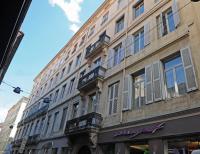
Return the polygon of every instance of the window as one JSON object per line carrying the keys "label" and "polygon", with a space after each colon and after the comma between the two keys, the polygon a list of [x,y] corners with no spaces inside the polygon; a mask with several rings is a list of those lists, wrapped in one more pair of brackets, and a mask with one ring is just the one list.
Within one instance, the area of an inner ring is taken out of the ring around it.
{"label": "window", "polygon": [[50,89],[51,87],[53,82],[53,78],[51,78],[49,86]]}
{"label": "window", "polygon": [[58,80],[59,73],[57,73],[55,79],[54,84],[56,84]]}
{"label": "window", "polygon": [[138,17],[142,14],[144,13],[144,2],[142,1],[140,2],[136,5],[133,7],[133,15],[134,19]]}
{"label": "window", "polygon": [[45,134],[47,134],[50,123],[51,119],[51,115],[49,115],[47,121],[45,132]]}
{"label": "window", "polygon": [[123,16],[118,20],[116,22],[115,33],[117,33],[123,30],[124,28],[124,16]]}
{"label": "window", "polygon": [[43,94],[45,92],[47,87],[47,83],[46,83],[43,90]]}
{"label": "window", "polygon": [[66,84],[62,86],[62,88],[60,98],[62,99],[64,96],[65,91],[66,87]]}
{"label": "window", "polygon": [[68,154],[68,147],[62,147],[61,154]]}
{"label": "window", "polygon": [[80,65],[81,61],[81,55],[80,53],[77,57],[76,62],[76,67]]}
{"label": "window", "polygon": [[42,131],[44,124],[45,118],[42,118],[40,125],[39,131]]}
{"label": "window", "polygon": [[169,59],[164,62],[165,80],[166,83],[167,97],[170,98],[185,94],[186,92],[186,81],[184,71],[182,60],[180,55],[178,55]]}
{"label": "window", "polygon": [[72,52],[73,54],[77,49],[78,43],[74,45],[74,48]]}
{"label": "window", "polygon": [[119,8],[121,7],[124,0],[119,0],[117,1],[118,5],[118,9]]}
{"label": "window", "polygon": [[103,16],[101,24],[102,25],[108,20],[109,12],[108,12]]}
{"label": "window", "polygon": [[90,30],[88,37],[89,37],[94,34],[95,29],[95,25],[91,27]]}
{"label": "window", "polygon": [[76,118],[78,114],[78,111],[79,103],[75,103],[73,106],[72,114],[72,118]]}
{"label": "window", "polygon": [[49,100],[52,101],[52,94],[49,95]]}
{"label": "window", "polygon": [[56,132],[57,130],[56,131],[57,125],[57,124],[59,112],[56,112],[54,115],[54,119],[53,123],[52,132]]}
{"label": "window", "polygon": [[93,65],[94,67],[92,68],[95,68],[101,65],[101,57],[100,57],[94,61]]}
{"label": "window", "polygon": [[68,94],[72,94],[71,93],[73,89],[75,78],[73,78],[70,82],[69,89],[68,90]]}
{"label": "window", "polygon": [[60,79],[62,79],[64,75],[66,67],[65,69],[65,66],[62,70],[61,76]]}
{"label": "window", "polygon": [[140,51],[143,49],[144,49],[144,28],[142,28],[142,29],[137,32],[137,33],[133,35],[134,39],[133,37],[134,43],[134,54],[138,53]]}
{"label": "window", "polygon": [[71,70],[72,65],[73,61],[72,60],[69,64],[67,73],[69,73]]}
{"label": "window", "polygon": [[60,130],[63,129],[67,116],[67,114],[68,108],[64,108],[63,110],[61,122],[60,126]]}
{"label": "window", "polygon": [[145,105],[145,70],[142,70],[137,73],[133,75],[133,94],[134,104],[134,108],[139,108],[144,105]]}
{"label": "window", "polygon": [[113,63],[114,66],[119,64],[121,62],[122,58],[122,54],[123,50],[122,47],[122,43],[121,43],[115,47],[114,50],[114,60],[113,58],[114,63],[113,61],[114,65]]}
{"label": "window", "polygon": [[118,94],[119,82],[116,83],[110,86],[109,87],[108,95],[109,99],[109,113],[110,115],[116,113],[117,112],[118,98]]}
{"label": "window", "polygon": [[58,89],[55,93],[54,99],[53,102],[56,103],[58,96],[59,91]]}
{"label": "window", "polygon": [[97,97],[95,92],[94,94],[90,95],[89,98],[88,111],[88,113],[95,112],[97,112]]}
{"label": "window", "polygon": [[58,154],[58,148],[52,148],[52,154]]}
{"label": "window", "polygon": [[169,9],[157,17],[156,21],[157,19],[158,38],[159,37],[161,37],[166,35],[171,32],[175,30],[176,27],[175,26],[174,18],[173,15],[174,17],[172,10],[172,8],[169,8]]}
{"label": "window", "polygon": [[39,119],[36,123],[34,130],[34,134],[37,134],[39,122]]}
{"label": "window", "polygon": [[81,39],[81,41],[79,45],[79,47],[83,45],[85,41],[86,35],[84,35]]}
{"label": "window", "polygon": [[28,130],[28,135],[31,135],[33,126],[34,123],[31,123],[30,130]]}

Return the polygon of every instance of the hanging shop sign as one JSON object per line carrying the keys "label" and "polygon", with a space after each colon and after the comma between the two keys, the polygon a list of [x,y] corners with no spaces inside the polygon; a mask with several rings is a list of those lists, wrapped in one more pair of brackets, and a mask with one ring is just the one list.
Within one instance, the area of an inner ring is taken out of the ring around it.
{"label": "hanging shop sign", "polygon": [[164,128],[165,124],[166,123],[159,123],[161,124],[153,125],[148,127],[136,129],[128,129],[122,130],[115,132],[114,132],[113,136],[116,137],[120,137],[124,136],[122,137],[126,136],[131,139],[143,134],[153,134],[160,130]]}

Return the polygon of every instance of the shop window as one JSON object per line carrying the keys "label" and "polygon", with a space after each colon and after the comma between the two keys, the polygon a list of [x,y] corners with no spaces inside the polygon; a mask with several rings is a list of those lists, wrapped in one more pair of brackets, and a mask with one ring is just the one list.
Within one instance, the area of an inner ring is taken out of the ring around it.
{"label": "shop window", "polygon": [[165,80],[166,87],[167,97],[170,98],[178,96],[185,94],[187,89],[186,88],[186,82],[182,60],[180,55],[176,55],[176,56],[169,59],[162,64],[164,64]]}
{"label": "shop window", "polygon": [[58,148],[53,148],[52,150],[52,154],[57,154],[58,152]]}
{"label": "shop window", "polygon": [[[168,154],[194,154],[192,153],[197,154],[200,152],[200,139],[198,138],[190,138],[186,139],[179,139],[169,140],[168,143]],[[199,151],[195,153],[194,151]]]}
{"label": "shop window", "polygon": [[66,147],[62,147],[61,154],[68,154],[68,148]]}
{"label": "shop window", "polygon": [[146,143],[143,143],[139,144],[131,144],[130,147],[130,154],[150,154],[149,149],[149,145]]}
{"label": "shop window", "polygon": [[116,83],[109,86],[108,96],[109,100],[109,113],[110,115],[113,114],[117,113],[118,103],[118,94],[119,86],[119,82]]}
{"label": "shop window", "polygon": [[143,106],[144,104],[145,106],[145,70],[143,70],[139,71],[140,72],[134,74],[133,77],[133,96],[134,108],[139,108]]}

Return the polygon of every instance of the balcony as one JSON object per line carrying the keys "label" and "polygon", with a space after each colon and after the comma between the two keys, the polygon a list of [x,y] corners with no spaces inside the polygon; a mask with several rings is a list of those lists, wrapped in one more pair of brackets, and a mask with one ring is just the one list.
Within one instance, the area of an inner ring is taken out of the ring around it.
{"label": "balcony", "polygon": [[46,114],[48,110],[49,106],[50,105],[46,105],[44,106],[38,110],[34,112],[29,115],[27,116],[29,117],[27,117],[18,123],[18,127],[35,119],[41,116]]}
{"label": "balcony", "polygon": [[100,66],[97,67],[85,75],[79,79],[78,86],[79,87],[77,87],[79,91],[86,91],[90,89],[92,89],[96,87],[98,83],[98,81],[102,81],[104,78],[106,69],[104,67]]}
{"label": "balcony", "polygon": [[27,145],[34,145],[38,144],[39,140],[39,134],[35,134],[37,135],[29,136],[28,138]]}
{"label": "balcony", "polygon": [[100,36],[99,40],[92,45],[88,46],[86,49],[86,53],[85,58],[88,59],[86,58],[91,58],[95,55],[100,52],[105,48],[108,47],[110,41],[110,37],[106,35],[105,35],[101,37]]}
{"label": "balcony", "polygon": [[98,132],[99,128],[101,127],[102,117],[100,114],[93,112],[91,113],[90,113],[86,115],[73,119],[69,121],[68,120],[66,126],[65,131],[66,135],[71,136],[81,134],[88,134],[94,132]]}
{"label": "balcony", "polygon": [[12,142],[13,147],[20,147],[22,142],[22,139],[19,139]]}

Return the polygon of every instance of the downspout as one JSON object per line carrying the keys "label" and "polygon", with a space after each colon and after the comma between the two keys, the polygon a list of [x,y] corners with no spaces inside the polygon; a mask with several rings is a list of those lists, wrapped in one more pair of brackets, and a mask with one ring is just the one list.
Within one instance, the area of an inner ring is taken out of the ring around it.
{"label": "downspout", "polygon": [[[123,77],[122,82],[123,86],[122,87],[122,91],[124,88],[124,81],[126,73],[126,60],[127,54],[126,56],[127,51],[126,42],[125,43],[125,50],[124,57],[124,61],[123,66],[124,64],[123,71],[122,79]],[[129,6],[130,0],[128,0],[127,11],[127,23],[126,27],[125,42],[128,37],[128,32],[129,18]],[[123,105],[124,95],[122,95],[121,99],[120,114],[120,123],[124,122],[123,121]]]}

